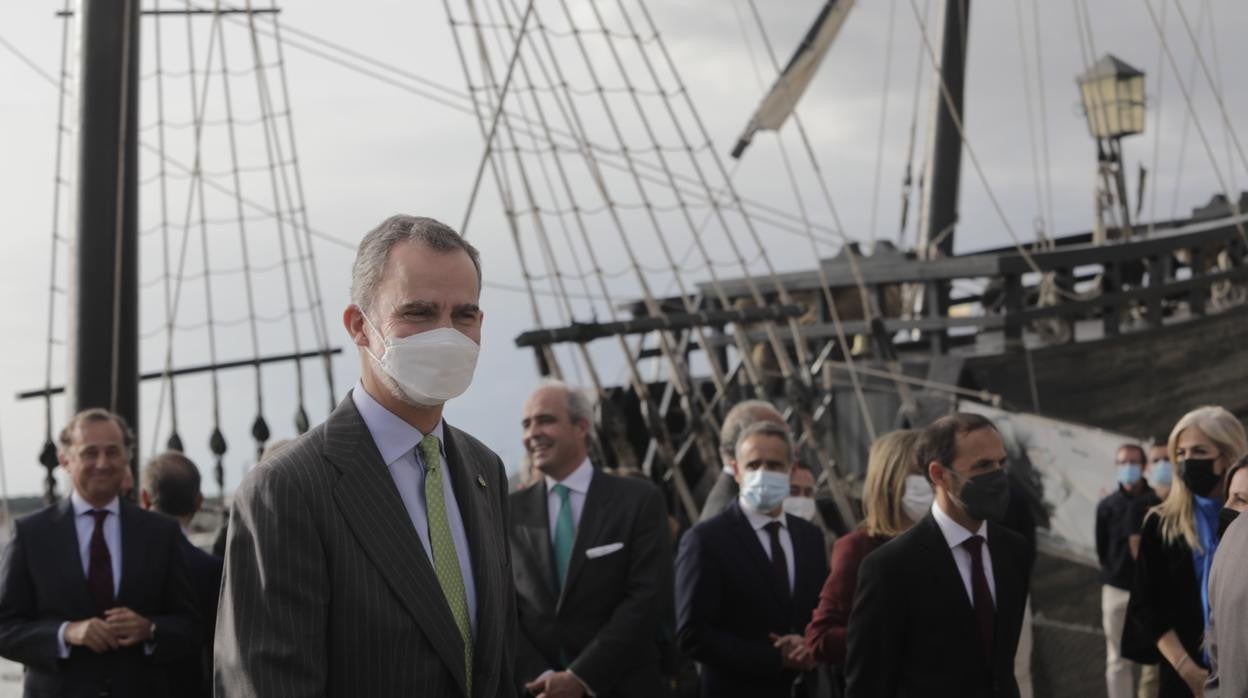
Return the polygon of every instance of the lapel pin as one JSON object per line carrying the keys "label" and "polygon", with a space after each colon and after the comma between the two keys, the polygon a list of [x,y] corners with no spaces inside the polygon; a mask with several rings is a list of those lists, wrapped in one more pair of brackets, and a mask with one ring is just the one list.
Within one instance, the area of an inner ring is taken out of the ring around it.
{"label": "lapel pin", "polygon": [[482,475],[478,474],[477,477],[477,481],[480,487],[486,488],[486,481]]}

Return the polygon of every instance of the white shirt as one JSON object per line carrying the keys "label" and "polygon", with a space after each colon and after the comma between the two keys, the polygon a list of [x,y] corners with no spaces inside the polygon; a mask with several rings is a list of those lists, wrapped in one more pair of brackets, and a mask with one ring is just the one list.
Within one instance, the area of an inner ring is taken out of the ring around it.
{"label": "white shirt", "polygon": [[781,547],[785,555],[790,593],[794,591],[795,577],[795,567],[794,550],[790,533],[788,528],[786,515],[782,511],[776,518],[758,511],[749,504],[743,498],[739,498],[740,506],[748,522],[755,531],[764,551],[770,560],[772,558],[771,539],[770,533],[764,527],[774,521],[780,522],[779,537]]}
{"label": "white shirt", "polygon": [[[388,410],[369,394],[358,382],[351,393],[353,401],[367,427],[390,474],[431,564],[433,560],[429,531],[424,487],[425,467],[418,447],[424,436],[421,432]],[[467,537],[458,503],[453,488],[452,478],[465,473],[455,473],[453,468],[447,467],[443,421],[439,422],[432,432],[439,440],[443,466],[443,493],[448,521],[464,584],[471,626],[474,636],[477,629],[477,601],[473,571]]]}
{"label": "white shirt", "polygon": [[593,467],[587,458],[571,473],[560,482],[549,476],[544,477],[547,490],[547,495],[549,534],[553,546],[558,517],[562,507],[562,501],[559,495],[553,489],[555,485],[561,484],[569,489],[569,503],[571,507],[574,530],[578,530],[586,497],[593,475]]}
{"label": "white shirt", "polygon": [[933,517],[950,548],[970,602],[974,606],[972,579],[972,561],[970,552],[961,544],[974,535],[979,535],[985,540],[980,549],[985,577],[995,606],[996,600],[995,582],[989,546],[987,544],[987,523],[982,521],[977,531],[971,532],[948,516],[940,507],[939,501],[934,501],[932,507]]}

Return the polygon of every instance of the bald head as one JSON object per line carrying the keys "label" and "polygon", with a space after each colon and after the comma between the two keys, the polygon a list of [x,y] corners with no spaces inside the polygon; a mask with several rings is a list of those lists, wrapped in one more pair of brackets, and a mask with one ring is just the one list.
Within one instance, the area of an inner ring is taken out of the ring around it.
{"label": "bald head", "polygon": [[783,417],[772,404],[762,400],[746,400],[733,406],[726,415],[721,426],[720,437],[720,446],[721,458],[725,467],[732,467],[732,462],[735,458],[735,448],[742,432],[748,427],[759,422],[770,422],[788,429]]}

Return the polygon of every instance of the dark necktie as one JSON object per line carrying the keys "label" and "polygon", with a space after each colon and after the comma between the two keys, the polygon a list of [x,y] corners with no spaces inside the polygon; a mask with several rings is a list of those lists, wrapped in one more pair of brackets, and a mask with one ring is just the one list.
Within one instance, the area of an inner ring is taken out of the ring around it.
{"label": "dark necktie", "polygon": [[772,521],[764,526],[770,536],[771,561],[774,575],[776,582],[783,591],[785,600],[789,599],[790,593],[789,576],[786,556],[780,541],[779,533],[781,528],[780,522]]}
{"label": "dark necktie", "polygon": [[99,616],[103,616],[105,611],[114,606],[114,585],[111,556],[104,537],[103,527],[105,519],[109,514],[109,510],[94,510],[90,512],[94,519],[94,529],[90,540],[87,582],[89,590]]}
{"label": "dark necktie", "polygon": [[971,555],[971,575],[974,610],[986,654],[989,658],[992,654],[994,627],[994,607],[992,597],[985,574],[981,552],[984,541],[983,537],[976,535],[965,540],[962,545]]}

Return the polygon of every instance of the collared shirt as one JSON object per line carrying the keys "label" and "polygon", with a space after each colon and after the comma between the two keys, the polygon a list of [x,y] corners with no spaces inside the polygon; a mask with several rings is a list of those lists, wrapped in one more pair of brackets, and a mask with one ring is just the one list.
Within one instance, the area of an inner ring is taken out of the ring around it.
{"label": "collared shirt", "polygon": [[[119,594],[122,567],[121,560],[123,553],[121,539],[119,499],[115,497],[101,509],[111,512],[103,521],[103,536],[111,558],[114,598]],[[95,525],[95,518],[90,514],[98,508],[88,503],[75,488],[70,496],[74,517],[81,563],[85,575],[89,574],[90,558],[90,545]]]}
{"label": "collared shirt", "polygon": [[[353,401],[371,435],[392,478],[431,564],[433,563],[424,487],[425,467],[418,446],[425,435],[391,412],[375,400],[358,382],[351,393]],[[443,493],[448,521],[465,589],[471,625],[475,636],[477,625],[477,601],[469,545],[458,502],[454,492],[452,478],[467,475],[453,472],[446,458],[444,434],[444,422],[440,421],[431,433],[439,439],[443,466]]]}
{"label": "collared shirt", "polygon": [[772,558],[770,534],[764,527],[774,521],[780,522],[779,538],[781,547],[785,555],[787,568],[790,594],[794,591],[795,577],[795,564],[793,543],[787,524],[787,518],[783,511],[776,517],[760,512],[746,502],[744,498],[738,497],[739,504],[749,523],[754,530],[768,558]]}
{"label": "collared shirt", "polygon": [[574,529],[579,529],[580,522],[586,497],[593,475],[593,467],[587,458],[571,473],[562,480],[558,481],[551,477],[545,476],[547,491],[549,534],[553,546],[558,516],[562,505],[559,495],[552,490],[556,484],[561,484],[569,489],[569,503],[571,507]]}
{"label": "collared shirt", "polygon": [[933,503],[931,511],[936,522],[950,548],[969,600],[974,605],[972,582],[972,561],[970,552],[961,544],[974,535],[980,535],[986,543],[981,546],[981,554],[985,577],[995,605],[996,601],[996,591],[990,551],[987,541],[987,522],[981,522],[977,531],[971,532],[956,522],[945,513],[937,500]]}

